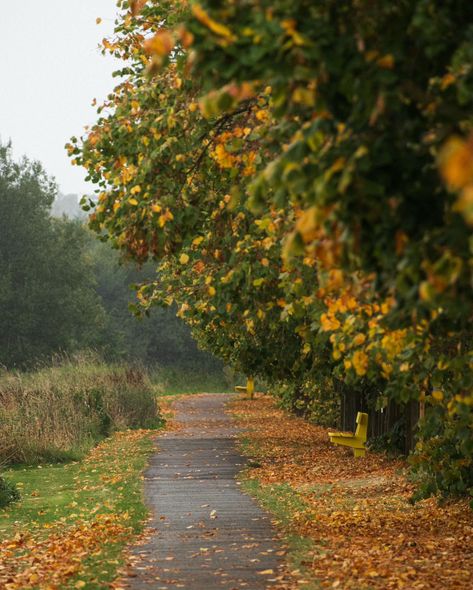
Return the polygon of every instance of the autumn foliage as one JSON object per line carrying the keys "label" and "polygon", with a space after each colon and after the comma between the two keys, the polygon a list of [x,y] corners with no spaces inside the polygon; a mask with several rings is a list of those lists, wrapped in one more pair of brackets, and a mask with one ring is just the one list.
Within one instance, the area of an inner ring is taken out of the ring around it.
{"label": "autumn foliage", "polygon": [[372,407],[419,402],[425,410],[413,459],[422,493],[469,494],[473,489],[473,409],[471,259],[473,152],[470,136],[472,99],[471,70],[473,9],[457,0],[371,3],[308,0],[234,3],[122,2],[114,38],[104,41],[104,50],[124,59],[121,81],[99,109],[97,122],[81,140],[74,138],[67,147],[75,163],[84,166],[97,188],[96,198],[86,202],[92,227],[126,255],[142,263],[150,257],[160,262],[156,282],[143,285],[139,295],[144,309],[155,303],[176,303],[201,345],[238,369],[284,389],[296,408],[303,409],[330,391],[335,406],[341,390],[369,391]]}

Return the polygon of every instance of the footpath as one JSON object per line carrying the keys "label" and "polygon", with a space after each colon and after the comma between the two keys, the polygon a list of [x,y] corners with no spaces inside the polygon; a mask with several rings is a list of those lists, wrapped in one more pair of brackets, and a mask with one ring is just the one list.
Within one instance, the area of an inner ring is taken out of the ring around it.
{"label": "footpath", "polygon": [[235,396],[219,394],[200,394],[179,399],[173,405],[174,419],[172,428],[156,439],[157,450],[145,474],[145,492],[147,504],[152,511],[151,532],[143,543],[132,550],[131,565],[119,586],[136,590],[170,590],[180,588],[191,590],[235,590],[240,589],[258,590],[287,587],[284,571],[284,549],[271,522],[270,516],[261,509],[252,498],[241,492],[236,476],[245,466],[245,461],[236,448],[238,429],[234,420],[225,412],[226,404]]}

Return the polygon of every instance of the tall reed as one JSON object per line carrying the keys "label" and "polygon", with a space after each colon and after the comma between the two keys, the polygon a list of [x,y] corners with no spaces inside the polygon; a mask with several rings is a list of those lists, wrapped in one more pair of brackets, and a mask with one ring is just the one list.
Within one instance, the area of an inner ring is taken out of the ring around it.
{"label": "tall reed", "polygon": [[147,375],[142,369],[123,366],[105,365],[88,356],[71,359],[63,359],[53,366],[42,368],[30,373],[0,372],[0,463],[34,463],[46,461],[58,461],[78,457],[99,440],[117,429],[156,427],[160,422],[160,415],[152,385]]}

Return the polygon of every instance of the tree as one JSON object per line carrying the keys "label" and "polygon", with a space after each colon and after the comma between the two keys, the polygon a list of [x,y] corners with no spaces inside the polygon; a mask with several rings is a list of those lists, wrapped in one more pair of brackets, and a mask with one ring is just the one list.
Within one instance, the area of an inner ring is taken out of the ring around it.
{"label": "tree", "polygon": [[[471,126],[471,30],[473,10],[458,0],[366,3],[333,1],[250,2],[193,4],[119,1],[124,11],[113,40],[104,42],[105,50],[127,60],[123,81],[99,110],[98,122],[80,144],[74,139],[67,149],[98,185],[98,204],[91,216],[92,228],[107,234],[127,255],[141,261],[152,257],[162,261],[162,279],[141,291],[144,306],[155,300],[177,301],[204,345],[248,372],[259,370],[269,378],[280,368],[282,380],[297,383],[317,380],[317,368],[352,387],[377,387],[377,407],[414,400],[426,403],[426,413],[415,459],[425,482],[424,492],[464,493],[473,487],[473,387],[470,324],[472,318],[469,192],[458,179],[472,164],[467,142],[446,143],[452,133],[466,134]],[[462,189],[460,196],[439,181],[438,160],[452,189]]]}
{"label": "tree", "polygon": [[104,320],[104,315],[95,291],[95,283],[91,265],[85,256],[85,234],[80,224],[64,220],[51,220],[49,212],[55,193],[55,185],[45,174],[40,164],[23,159],[19,164],[12,161],[9,146],[0,146],[0,362],[8,367],[21,366],[43,359],[55,352],[69,351],[92,346],[97,342],[97,330]]}
{"label": "tree", "polygon": [[95,288],[105,312],[105,324],[102,332],[99,348],[107,359],[123,359],[128,361],[142,363],[151,368],[157,365],[171,366],[184,369],[198,366],[211,372],[222,368],[220,363],[209,355],[200,351],[191,336],[188,326],[176,316],[176,310],[172,308],[154,308],[148,315],[138,318],[129,310],[136,308],[136,289],[141,284],[155,280],[156,276],[155,264],[149,263],[140,268],[135,264],[120,261],[118,252],[112,249],[108,243],[98,242],[89,231],[87,237],[87,253],[91,261],[97,284]]}
{"label": "tree", "polygon": [[[445,177],[458,188],[458,173],[468,176],[470,158],[467,143],[446,141],[453,134],[464,134],[471,129],[471,32],[473,10],[461,2],[427,0],[415,3],[305,2],[268,4],[266,10],[258,1],[229,6],[219,3],[194,4],[193,17],[187,20],[187,31],[193,35],[194,65],[221,106],[228,85],[252,84],[256,93],[264,84],[272,87],[272,111],[276,120],[275,133],[285,130],[286,144],[248,188],[248,204],[253,207],[300,205],[304,210],[286,238],[285,256],[314,256],[318,263],[320,283],[338,277],[340,295],[324,299],[328,310],[320,316],[321,330],[330,333],[335,355],[341,362],[339,372],[351,384],[359,378],[385,382],[383,399],[427,401],[427,413],[416,459],[427,481],[426,491],[464,492],[471,487],[473,440],[471,349],[471,218],[465,191],[458,197],[439,181],[436,160],[442,159]],[[347,305],[354,293],[357,307]]]}

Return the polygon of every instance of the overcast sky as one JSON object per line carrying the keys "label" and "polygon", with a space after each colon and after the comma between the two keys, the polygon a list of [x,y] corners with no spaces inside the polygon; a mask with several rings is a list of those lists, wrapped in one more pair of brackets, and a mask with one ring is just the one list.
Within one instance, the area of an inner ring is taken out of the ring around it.
{"label": "overcast sky", "polygon": [[[71,166],[63,146],[72,135],[81,135],[84,126],[94,122],[96,115],[91,103],[93,98],[103,99],[115,85],[111,74],[118,63],[101,55],[97,47],[102,38],[112,32],[116,9],[115,0],[0,0],[0,139],[3,143],[12,139],[15,158],[24,155],[41,161],[49,174],[55,177],[62,192],[85,194],[94,188],[83,181],[84,175],[81,168]],[[103,19],[100,25],[95,24],[97,16]]]}

